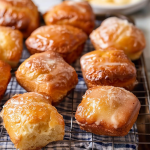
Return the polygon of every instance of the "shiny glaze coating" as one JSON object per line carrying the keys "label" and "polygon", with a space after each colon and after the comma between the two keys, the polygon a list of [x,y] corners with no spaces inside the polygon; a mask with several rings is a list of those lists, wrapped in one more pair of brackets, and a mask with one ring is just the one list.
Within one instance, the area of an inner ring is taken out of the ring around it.
{"label": "shiny glaze coating", "polygon": [[5,92],[7,88],[7,86],[9,82],[11,77],[11,72],[10,74],[11,68],[8,64],[7,64],[4,62],[0,60],[0,101]]}
{"label": "shiny glaze coating", "polygon": [[95,24],[95,17],[91,7],[88,2],[77,2],[69,1],[65,1],[60,4],[55,6],[45,13],[43,17],[44,17],[45,22],[47,25],[54,24],[66,24],[74,26],[81,29],[88,34],[90,34],[94,28]]}
{"label": "shiny glaze coating", "polygon": [[110,49],[104,50],[98,50],[90,52],[82,56],[80,60],[82,72],[84,79],[86,83],[89,88],[94,86],[101,85],[110,85],[118,87],[123,87],[129,90],[132,90],[134,87],[136,83],[136,70],[135,66],[127,57],[122,50],[118,50],[111,48]]}
{"label": "shiny glaze coating", "polygon": [[100,135],[119,136],[125,136],[129,131],[133,125],[137,118],[141,106],[139,101],[135,95],[130,92],[125,90],[126,89],[110,86],[98,86],[90,89],[86,91],[85,95],[83,97],[82,101],[79,105],[76,112],[75,117],[77,121],[78,124],[80,125],[81,129]]}
{"label": "shiny glaze coating", "polygon": [[[57,112],[56,108],[51,105],[51,99],[49,96],[45,96],[41,94],[33,92],[28,93],[20,94],[14,96],[5,104],[1,113],[3,120],[4,127],[5,127],[11,139],[11,140],[15,145],[15,147],[20,149],[21,150],[28,150],[40,148],[47,145],[50,142],[57,140],[62,140],[64,135],[64,121],[62,116]],[[51,134],[56,127],[59,127],[62,131],[58,133],[59,137],[56,138],[58,139],[53,139],[53,137],[51,137]],[[45,144],[40,141],[37,144],[35,141],[36,138],[39,138],[42,137],[44,142],[45,138],[49,137]],[[28,143],[28,145],[25,144]]]}
{"label": "shiny glaze coating", "polygon": [[30,0],[0,0],[0,25],[3,26],[12,27],[13,29],[17,29],[21,31],[23,34],[25,38],[29,36],[33,30],[35,30],[39,25],[39,15],[38,10],[34,3]]}
{"label": "shiny glaze coating", "polygon": [[139,58],[144,48],[145,48],[146,42],[144,35],[141,30],[140,30],[137,28],[132,24],[125,20],[120,19],[115,17],[111,17],[103,21],[100,27],[99,27],[90,34],[90,38],[96,50],[97,49],[106,49],[110,47],[115,47],[113,48],[124,50],[125,54],[131,59],[134,60]]}
{"label": "shiny glaze coating", "polygon": [[[72,26],[66,25],[51,25],[47,26],[43,26],[35,30],[31,35],[26,41],[26,44],[27,48],[31,54],[33,54],[51,50],[52,51],[58,52],[67,62],[72,63],[80,55],[83,50],[84,44],[87,38],[87,35],[81,30]],[[82,49],[79,48],[82,46]],[[72,57],[69,56],[72,55]]]}
{"label": "shiny glaze coating", "polygon": [[76,73],[73,67],[72,67],[64,61],[62,57],[57,53],[51,51],[47,51],[42,53],[36,54],[33,55],[22,63],[16,72],[16,78],[20,85],[30,92],[41,92],[51,96],[53,100],[51,104],[55,105],[59,102],[66,96],[69,91],[73,89],[78,82],[78,78]]}
{"label": "shiny glaze coating", "polygon": [[2,60],[11,65],[11,67],[16,67],[21,57],[23,48],[23,38],[22,33],[17,30],[14,30],[8,27],[4,27],[0,26],[0,60]]}

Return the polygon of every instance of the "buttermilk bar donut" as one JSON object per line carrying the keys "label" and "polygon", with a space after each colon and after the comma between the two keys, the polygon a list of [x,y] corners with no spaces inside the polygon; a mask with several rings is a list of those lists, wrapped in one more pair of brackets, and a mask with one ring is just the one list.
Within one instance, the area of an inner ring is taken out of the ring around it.
{"label": "buttermilk bar donut", "polygon": [[110,86],[98,86],[90,89],[86,91],[85,95],[84,95],[82,100],[77,109],[75,116],[77,122],[80,126],[81,129],[98,135],[117,136],[125,136],[129,131],[133,125],[137,118],[141,106],[139,101],[135,95],[128,91],[122,88]]}
{"label": "buttermilk bar donut", "polygon": [[76,85],[78,83],[78,79],[77,74],[73,67],[66,63],[62,57],[59,54],[52,51],[46,51],[46,52],[35,54],[30,57],[23,62],[20,66],[16,72],[16,78],[18,82],[23,88],[29,92],[41,92],[44,94],[51,96],[52,100],[52,104],[55,105],[59,103]]}
{"label": "buttermilk bar donut", "polygon": [[59,25],[66,24],[71,25],[78,28],[82,29],[85,33],[90,34],[94,28],[95,24],[95,17],[91,7],[88,2],[77,2],[69,1],[65,1],[55,6],[48,11],[43,15],[45,22],[47,25],[56,24],[61,24]]}
{"label": "buttermilk bar donut", "polygon": [[9,64],[12,67],[16,67],[21,57],[23,48],[23,38],[22,33],[17,30],[14,30],[8,27],[4,27],[0,26],[0,60],[2,60]]}
{"label": "buttermilk bar donut", "polygon": [[5,92],[7,88],[7,86],[11,78],[11,74],[10,70],[11,72],[11,67],[6,63],[0,60],[0,101]]}
{"label": "buttermilk bar donut", "polygon": [[11,140],[14,144],[17,149],[22,150],[35,150],[40,149],[45,146],[50,142],[61,140],[63,140],[64,134],[64,121],[62,116],[57,112],[56,108],[51,105],[51,99],[49,96],[45,96],[41,94],[33,92],[28,93],[20,94],[14,96],[9,100],[5,104],[1,113],[3,120],[4,127],[5,127],[9,135]]}
{"label": "buttermilk bar donut", "polygon": [[66,25],[50,25],[48,26],[43,26],[35,30],[28,38],[25,43],[26,43],[26,46],[30,53],[31,54],[40,53],[46,51],[53,51],[57,52],[64,58],[66,62],[71,63],[75,61],[82,52],[84,47],[85,42],[87,38],[87,35],[81,30],[72,26]]}
{"label": "buttermilk bar donut", "polygon": [[20,30],[25,38],[29,36],[33,30],[35,30],[39,25],[39,13],[37,8],[33,2],[31,1],[33,0],[0,0],[0,26],[2,26],[11,27],[11,28]]}
{"label": "buttermilk bar donut", "polygon": [[106,49],[110,47],[115,47],[113,48],[124,50],[125,53],[130,59],[135,60],[139,58],[143,51],[146,45],[146,41],[144,35],[141,30],[137,28],[132,24],[127,21],[128,20],[123,20],[115,17],[111,17],[103,21],[101,25],[95,30],[90,34],[90,38],[93,45],[94,45],[95,49]]}
{"label": "buttermilk bar donut", "polygon": [[134,64],[128,58],[124,53],[124,51],[111,48],[110,48],[106,50],[101,50],[101,49],[94,51],[88,53],[82,56],[80,60],[81,67],[83,76],[88,88],[99,85],[109,85],[119,87],[123,87],[129,90],[133,90],[133,89],[137,82],[136,79],[136,69]]}

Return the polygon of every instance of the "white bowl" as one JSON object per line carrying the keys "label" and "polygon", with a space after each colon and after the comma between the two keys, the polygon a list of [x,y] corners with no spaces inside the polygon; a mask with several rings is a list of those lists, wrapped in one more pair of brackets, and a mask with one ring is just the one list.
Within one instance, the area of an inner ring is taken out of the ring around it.
{"label": "white bowl", "polygon": [[115,5],[97,5],[91,4],[91,5],[93,9],[95,14],[100,14],[109,13],[107,12],[112,13],[119,13],[126,14],[130,14],[139,10],[145,7],[146,7],[146,6],[148,2],[148,0],[139,0],[141,1],[137,1],[137,2],[124,5],[117,6]]}
{"label": "white bowl", "polygon": [[[130,14],[139,10],[145,7],[146,7],[147,4],[149,0],[138,0],[140,1],[135,1],[135,2],[123,5],[113,5],[99,4],[95,4],[91,3],[91,5],[93,9],[94,13],[98,15],[99,14],[103,14],[114,13],[129,14]],[[73,0],[76,1],[80,1],[78,0]]]}

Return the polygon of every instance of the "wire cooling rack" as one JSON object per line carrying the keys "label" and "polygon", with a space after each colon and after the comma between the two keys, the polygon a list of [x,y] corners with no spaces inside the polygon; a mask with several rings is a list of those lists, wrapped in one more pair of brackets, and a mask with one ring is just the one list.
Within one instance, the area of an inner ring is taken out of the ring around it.
{"label": "wire cooling rack", "polygon": [[[79,126],[76,122],[74,118],[77,107],[81,101],[84,94],[87,88],[83,79],[79,61],[80,57],[73,65],[78,75],[79,82],[75,89],[57,106],[57,109],[60,114],[62,114],[65,122],[65,135],[63,141],[53,142],[47,145],[43,150],[55,149],[58,150],[83,150],[87,149],[92,150],[131,150],[135,149],[144,150],[150,150],[150,99],[148,82],[144,60],[143,54],[141,58],[134,62],[137,70],[137,76],[138,84],[133,92],[137,96],[141,103],[141,108],[140,113],[136,122],[131,129],[128,134],[124,137],[118,137],[100,136],[87,132],[80,130]],[[10,82],[7,88],[7,90],[0,104],[0,109],[2,109],[3,104],[15,94],[23,93],[27,92],[16,82],[15,73],[16,69],[12,70],[12,77]],[[0,150],[15,149],[13,144],[10,140],[9,136],[1,123],[0,126]],[[88,39],[85,45],[85,47],[82,55],[90,51],[94,50],[94,49],[89,39]],[[22,58],[19,63],[21,63],[30,56],[27,50],[24,45],[23,55],[22,53]],[[0,120],[1,122],[2,124],[2,120]]]}

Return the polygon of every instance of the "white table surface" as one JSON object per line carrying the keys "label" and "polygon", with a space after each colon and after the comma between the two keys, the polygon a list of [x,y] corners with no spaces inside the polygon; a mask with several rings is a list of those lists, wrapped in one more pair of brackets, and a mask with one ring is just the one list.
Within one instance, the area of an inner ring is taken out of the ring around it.
{"label": "white table surface", "polygon": [[[147,45],[144,51],[144,53],[146,64],[147,69],[149,73],[148,72],[149,76],[149,81],[150,79],[150,2],[148,6],[143,9],[131,15],[134,19],[136,23],[136,26],[141,29],[144,33],[145,37],[146,37]],[[40,12],[44,13],[47,10],[51,7],[61,2],[61,0],[33,0],[38,7]]]}

